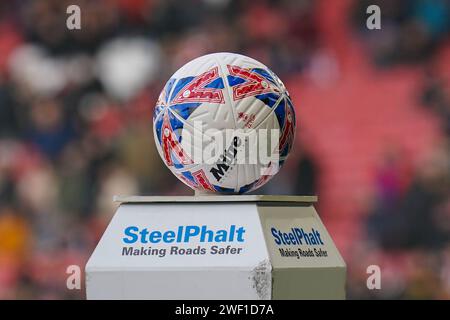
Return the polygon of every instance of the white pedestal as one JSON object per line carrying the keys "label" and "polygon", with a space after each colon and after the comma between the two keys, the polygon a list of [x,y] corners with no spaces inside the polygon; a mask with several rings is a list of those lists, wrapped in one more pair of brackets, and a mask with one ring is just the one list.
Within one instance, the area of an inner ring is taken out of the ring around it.
{"label": "white pedestal", "polygon": [[313,207],[316,197],[287,196],[243,196],[128,197],[116,197],[121,204],[86,266],[86,291],[88,299],[345,299],[346,265]]}

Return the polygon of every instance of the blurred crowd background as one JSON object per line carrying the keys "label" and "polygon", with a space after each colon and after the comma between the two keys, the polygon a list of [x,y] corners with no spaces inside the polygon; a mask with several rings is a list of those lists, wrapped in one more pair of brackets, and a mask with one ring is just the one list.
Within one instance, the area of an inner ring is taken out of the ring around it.
{"label": "blurred crowd background", "polygon": [[[245,54],[266,63],[286,84],[296,105],[298,128],[296,144],[283,170],[258,193],[285,194],[319,194],[318,210],[348,264],[348,299],[426,298],[450,299],[450,37],[450,0],[386,0],[293,1],[173,0],[11,0],[0,2],[0,299],[84,298],[84,291],[66,289],[66,266],[73,264],[83,267],[115,210],[112,195],[184,195],[192,193],[165,168],[154,146],[152,128],[152,112],[160,90],[173,72],[189,60],[206,53],[225,51]],[[373,264],[380,266],[382,274],[381,290],[368,290],[366,268]],[[81,7],[81,30],[68,30],[66,9],[72,3]],[[381,9],[381,30],[368,30],[366,7],[377,3]]]}

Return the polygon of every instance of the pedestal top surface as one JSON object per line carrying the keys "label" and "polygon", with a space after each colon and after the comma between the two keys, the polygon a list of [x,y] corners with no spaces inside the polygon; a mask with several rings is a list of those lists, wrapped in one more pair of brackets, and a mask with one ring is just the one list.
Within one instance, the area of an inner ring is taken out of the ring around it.
{"label": "pedestal top surface", "polygon": [[317,196],[300,196],[278,195],[207,195],[185,196],[122,196],[118,195],[113,198],[113,202],[126,203],[171,203],[176,202],[180,203],[201,202],[273,202],[296,203],[313,203],[317,202],[318,198]]}

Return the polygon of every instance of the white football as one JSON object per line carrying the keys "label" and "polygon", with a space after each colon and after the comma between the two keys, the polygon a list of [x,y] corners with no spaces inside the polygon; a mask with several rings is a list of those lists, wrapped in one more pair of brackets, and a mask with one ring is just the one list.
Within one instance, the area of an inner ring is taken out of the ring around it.
{"label": "white football", "polygon": [[155,142],[160,156],[171,171],[184,183],[195,190],[214,193],[240,194],[254,190],[267,182],[280,168],[291,150],[295,134],[295,112],[289,95],[283,83],[268,67],[249,57],[231,53],[214,53],[197,58],[184,65],[168,80],[157,101],[153,118]]}

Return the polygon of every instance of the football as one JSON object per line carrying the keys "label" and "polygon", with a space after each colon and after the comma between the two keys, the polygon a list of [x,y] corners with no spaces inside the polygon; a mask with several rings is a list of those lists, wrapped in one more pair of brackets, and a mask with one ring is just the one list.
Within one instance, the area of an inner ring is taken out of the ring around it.
{"label": "football", "polygon": [[259,188],[278,172],[286,159],[292,147],[295,134],[296,121],[294,108],[289,94],[282,81],[265,65],[249,57],[232,53],[214,53],[197,58],[184,65],[168,80],[159,97],[154,110],[153,121],[154,138],[159,154],[166,165],[182,182],[201,193],[242,194]]}

